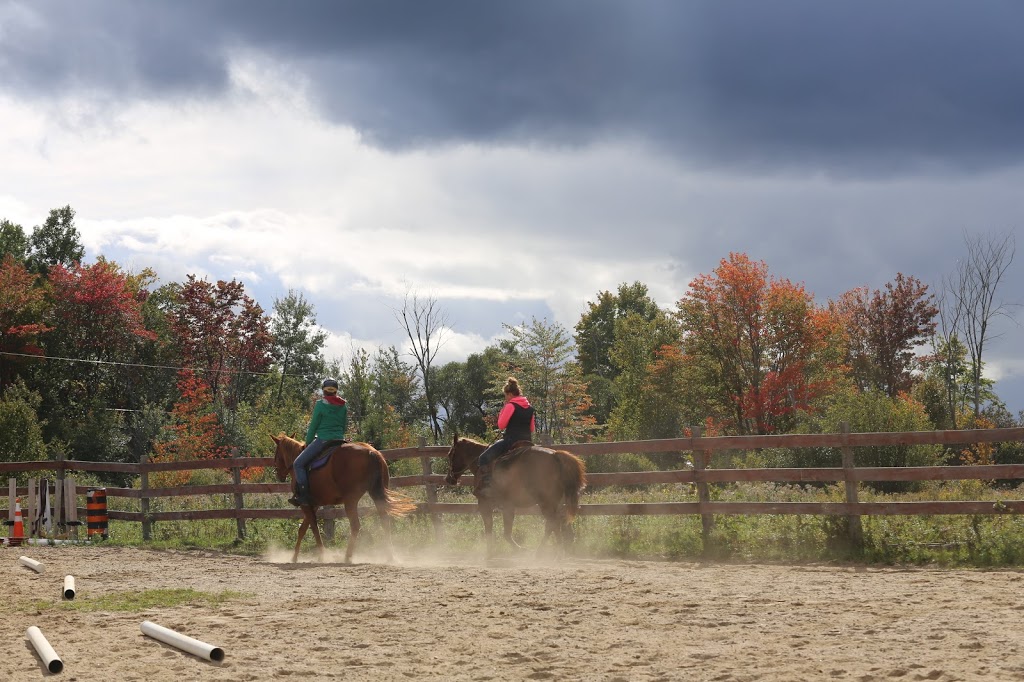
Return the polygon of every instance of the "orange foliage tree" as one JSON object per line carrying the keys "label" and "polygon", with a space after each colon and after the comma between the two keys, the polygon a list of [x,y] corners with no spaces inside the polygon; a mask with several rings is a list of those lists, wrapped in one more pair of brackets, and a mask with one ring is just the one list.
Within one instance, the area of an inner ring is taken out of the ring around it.
{"label": "orange foliage tree", "polygon": [[[170,423],[165,427],[164,437],[154,444],[153,462],[172,462],[227,457],[227,450],[218,444],[223,438],[223,431],[212,405],[212,393],[208,384],[189,370],[182,370],[179,374],[178,389],[180,396],[172,410]],[[154,476],[156,487],[182,485],[190,479],[190,471],[176,472],[162,472]]]}
{"label": "orange foliage tree", "polygon": [[814,411],[816,401],[826,394],[842,365],[845,341],[840,316],[817,306],[803,286],[771,276],[764,261],[753,261],[744,253],[732,253],[709,275],[699,275],[690,283],[688,292],[677,304],[677,314],[683,327],[683,356],[703,382],[701,389],[709,398],[709,404],[717,408],[717,420],[727,429],[740,434],[784,432],[794,427],[797,413]]}

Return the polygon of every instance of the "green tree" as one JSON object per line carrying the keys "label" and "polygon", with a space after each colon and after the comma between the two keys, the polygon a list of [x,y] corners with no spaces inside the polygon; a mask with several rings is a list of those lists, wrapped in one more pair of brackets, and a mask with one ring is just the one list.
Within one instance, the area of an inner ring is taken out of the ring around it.
{"label": "green tree", "polygon": [[[616,369],[615,392],[620,398],[608,419],[607,435],[614,439],[625,440],[681,436],[679,432],[668,435],[654,435],[668,422],[680,420],[684,412],[684,402],[679,399],[677,387],[668,385],[674,382],[675,371],[666,373],[668,358],[677,356],[681,336],[678,325],[665,315],[648,318],[639,314],[630,314],[616,321],[615,340],[610,357]],[[666,416],[669,411],[677,413],[672,417]],[[653,405],[658,405],[656,413],[651,410]]]}
{"label": "green tree", "polygon": [[349,432],[362,438],[368,439],[364,432],[363,421],[370,410],[373,396],[372,359],[368,351],[362,348],[355,348],[346,368],[340,372],[338,377],[340,392],[347,402],[348,408]]}
{"label": "green tree", "polygon": [[500,363],[500,370],[493,374],[492,386],[497,387],[503,385],[508,376],[516,376],[536,411],[535,418],[538,432],[550,434],[554,439],[561,441],[583,440],[592,433],[595,420],[589,413],[590,402],[578,363],[573,358],[573,344],[565,329],[559,324],[533,318],[529,326],[525,323],[518,326],[504,325],[510,336],[504,361]]}
{"label": "green tree", "polygon": [[309,388],[324,371],[323,349],[328,335],[318,327],[314,306],[299,292],[290,289],[286,297],[275,299],[269,332],[273,338],[272,351],[280,376],[277,392],[277,403],[281,402],[286,386],[293,395],[306,396]]}
{"label": "green tree", "polygon": [[44,461],[48,459],[42,428],[38,415],[41,399],[38,394],[28,389],[22,380],[11,384],[0,395],[0,462]]}
{"label": "green tree", "polygon": [[619,370],[613,359],[612,354],[616,339],[616,322],[632,315],[637,315],[650,322],[665,315],[649,294],[646,285],[638,282],[631,284],[620,284],[615,294],[605,290],[599,293],[596,302],[588,303],[588,308],[575,326],[575,342],[577,359],[593,403],[591,412],[599,424],[605,423],[615,405],[614,381],[618,376]]}
{"label": "green tree", "polygon": [[6,219],[0,220],[0,261],[9,255],[19,262],[24,262],[28,254],[29,243],[28,238],[22,226],[14,223]]}
{"label": "green tree", "polygon": [[[931,430],[932,426],[924,405],[905,394],[892,398],[879,390],[846,390],[835,393],[826,409],[809,417],[809,429],[820,432],[836,432],[842,422],[847,422],[852,433],[920,431]],[[857,448],[855,454],[857,467],[898,467],[931,466],[943,463],[944,457],[942,447],[930,445],[893,445]],[[839,448],[808,448],[793,452],[777,464],[794,467],[833,467],[841,465],[842,457]],[[918,483],[896,482],[870,482],[869,486],[883,492],[897,492],[910,490],[919,487]]]}
{"label": "green tree", "polygon": [[47,219],[42,225],[35,227],[29,239],[27,261],[30,269],[45,276],[54,265],[72,266],[84,259],[85,251],[80,239],[80,235],[74,223],[75,211],[67,204],[66,206],[51,210]]}

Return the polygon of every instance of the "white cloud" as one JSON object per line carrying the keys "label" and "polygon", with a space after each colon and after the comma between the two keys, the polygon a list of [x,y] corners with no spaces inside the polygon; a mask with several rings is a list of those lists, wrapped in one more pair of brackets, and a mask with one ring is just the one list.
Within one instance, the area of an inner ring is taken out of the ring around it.
{"label": "white cloud", "polygon": [[[1020,216],[1020,167],[985,176],[844,182],[825,177],[725,175],[683,168],[655,151],[621,139],[575,148],[455,146],[391,154],[366,145],[356,130],[324,122],[309,104],[306,81],[284,67],[240,54],[232,69],[234,88],[221,99],[117,102],[66,99],[51,105],[0,96],[0,214],[28,228],[42,222],[51,208],[72,204],[89,255],[103,253],[131,269],[154,268],[163,281],[180,281],[188,274],[214,279],[236,278],[272,296],[297,288],[315,304],[331,334],[327,353],[349,357],[353,345],[374,352],[380,344],[403,346],[390,311],[410,287],[445,301],[492,306],[512,325],[542,309],[570,331],[598,292],[640,280],[660,305],[671,308],[695,274],[710,271],[732,250],[767,260],[773,274],[806,283],[817,296],[831,296],[862,284],[879,288],[899,270],[929,281],[952,266],[963,228],[999,228]],[[445,361],[477,352],[503,334],[498,320],[489,328],[462,319],[441,352]],[[1020,375],[1022,361],[1012,358],[990,364],[992,376]],[[377,315],[380,336],[342,328]],[[999,343],[1018,349],[1011,334]]]}

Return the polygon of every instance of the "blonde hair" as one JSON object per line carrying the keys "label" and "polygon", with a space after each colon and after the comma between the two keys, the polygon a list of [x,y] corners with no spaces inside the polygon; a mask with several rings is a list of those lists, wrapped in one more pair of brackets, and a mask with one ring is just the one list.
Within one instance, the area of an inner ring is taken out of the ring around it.
{"label": "blonde hair", "polygon": [[507,381],[502,391],[507,394],[511,394],[515,396],[521,396],[521,390],[518,382],[516,378],[512,377],[508,377]]}

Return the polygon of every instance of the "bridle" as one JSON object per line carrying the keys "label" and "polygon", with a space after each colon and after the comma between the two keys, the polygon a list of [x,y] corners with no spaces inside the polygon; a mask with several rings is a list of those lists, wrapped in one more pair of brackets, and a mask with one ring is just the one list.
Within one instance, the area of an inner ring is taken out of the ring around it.
{"label": "bridle", "polygon": [[[465,457],[462,457],[462,467],[459,469],[451,468],[445,478],[445,485],[456,485],[460,477],[467,471],[469,467]],[[450,464],[455,458],[454,454],[457,446],[457,440],[453,445],[448,458]]]}

